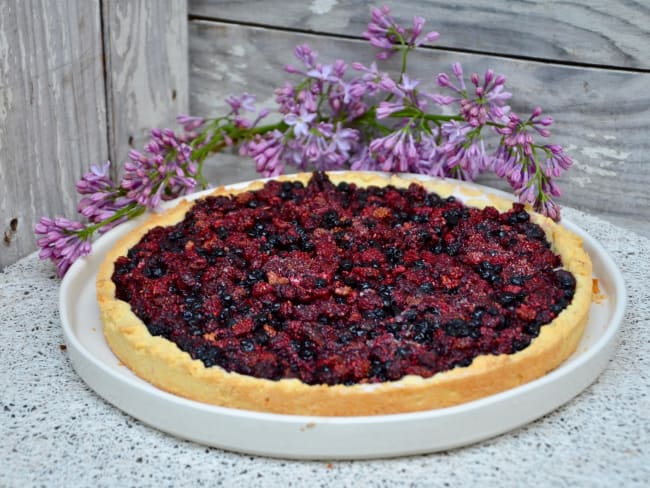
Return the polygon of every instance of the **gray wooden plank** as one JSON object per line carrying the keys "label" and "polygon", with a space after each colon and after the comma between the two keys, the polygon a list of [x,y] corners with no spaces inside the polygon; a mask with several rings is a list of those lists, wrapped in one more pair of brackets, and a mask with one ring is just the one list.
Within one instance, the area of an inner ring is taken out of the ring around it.
{"label": "gray wooden plank", "polygon": [[155,127],[175,127],[175,116],[188,110],[187,0],[144,0],[135,2],[127,0],[103,0],[104,29],[107,71],[107,95],[109,118],[109,148],[114,171],[127,159],[128,151],[132,148],[141,149],[149,138],[150,130]]}
{"label": "gray wooden plank", "polygon": [[[523,114],[539,105],[556,120],[553,141],[565,145],[576,164],[559,182],[565,193],[560,203],[608,217],[627,225],[632,221],[637,231],[650,236],[650,226],[648,222],[650,171],[647,155],[650,149],[648,134],[650,99],[647,89],[650,75],[590,68],[581,68],[494,57],[426,50],[414,53],[409,74],[424,81],[422,87],[432,87],[435,76],[439,71],[450,71],[451,62],[462,61],[466,72],[477,71],[481,73],[489,66],[508,77],[507,87],[514,93],[512,108]],[[296,44],[307,42],[319,51],[322,62],[342,57],[347,61],[369,61],[374,53],[365,42],[205,21],[190,21],[190,109],[196,115],[213,116],[226,112],[226,106],[223,100],[228,94],[246,91],[258,95],[259,107],[275,107],[273,88],[281,85],[289,76],[282,70],[282,65],[293,61],[291,53]],[[210,169],[220,182],[234,181],[236,177],[253,175],[252,162],[242,162],[250,165],[250,170],[241,171],[231,157],[224,160],[226,168],[238,168],[237,174],[230,175],[225,169]],[[505,188],[504,184],[489,178],[483,181]]]}
{"label": "gray wooden plank", "polygon": [[[429,27],[440,32],[441,37],[435,46],[512,56],[533,57],[542,59],[643,69],[650,70],[650,3],[644,0],[572,0],[524,1],[502,0],[457,0],[453,2],[426,0],[402,0],[391,5],[395,18],[407,24],[414,14],[427,18]],[[244,2],[228,0],[189,0],[190,15],[208,17],[223,21],[245,23],[326,33],[359,36],[365,30],[371,7],[382,4],[366,0],[314,0],[310,2],[288,2],[281,0],[253,0]]]}
{"label": "gray wooden plank", "polygon": [[0,246],[0,269],[36,249],[33,227],[41,215],[65,215],[72,217],[76,211],[75,182],[91,163],[107,159],[106,123],[99,0],[50,0],[46,1],[0,2],[0,232],[3,240]]}

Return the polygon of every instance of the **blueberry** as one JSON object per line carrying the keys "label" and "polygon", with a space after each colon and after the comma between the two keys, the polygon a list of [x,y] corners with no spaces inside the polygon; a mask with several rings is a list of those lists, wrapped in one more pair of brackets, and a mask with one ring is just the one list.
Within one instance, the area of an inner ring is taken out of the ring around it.
{"label": "blueberry", "polygon": [[166,273],[166,266],[164,262],[159,257],[155,256],[148,259],[143,270],[144,276],[151,279],[157,279],[163,277]]}
{"label": "blueberry", "polygon": [[539,335],[540,329],[540,324],[534,323],[529,323],[525,325],[524,325],[522,329],[524,333],[525,333],[533,337],[537,337]]}
{"label": "blueberry", "polygon": [[311,252],[315,250],[315,246],[312,242],[308,241],[303,241],[300,247],[302,251],[307,252]]}
{"label": "blueberry", "polygon": [[467,322],[461,319],[455,319],[443,325],[443,329],[445,330],[446,334],[455,337],[468,337],[472,335],[473,327]]}
{"label": "blueberry", "polygon": [[419,228],[416,235],[417,235],[418,240],[424,243],[428,242],[432,239],[432,235],[430,231],[427,229],[423,228]]}
{"label": "blueberry", "polygon": [[493,264],[488,261],[483,261],[479,263],[476,269],[480,277],[485,280],[492,284],[494,284],[502,280],[499,274],[502,270],[502,266],[497,264]]}
{"label": "blueberry", "polygon": [[526,226],[524,231],[527,238],[533,240],[537,240],[541,241],[545,240],[546,236],[545,232],[536,224],[531,223]]}
{"label": "blueberry", "polygon": [[345,259],[340,262],[339,267],[342,271],[349,271],[352,269],[353,265],[352,261],[348,259]]}
{"label": "blueberry", "polygon": [[514,203],[512,210],[508,214],[504,215],[507,221],[510,225],[514,225],[528,222],[530,218],[529,214],[525,210],[523,204]]}
{"label": "blueberry", "polygon": [[523,286],[525,283],[526,276],[516,275],[510,278],[509,283],[516,286]]}
{"label": "blueberry", "polygon": [[443,216],[446,222],[448,227],[452,228],[457,225],[461,217],[462,213],[461,208],[453,208],[443,212]]}
{"label": "blueberry", "polygon": [[402,250],[396,247],[390,247],[385,251],[386,258],[390,263],[395,264],[399,263],[402,258],[403,254]]}
{"label": "blueberry", "polygon": [[379,360],[373,359],[371,362],[371,366],[369,374],[369,377],[374,378],[381,382],[386,381],[386,364]]}
{"label": "blueberry", "polygon": [[350,190],[350,185],[346,182],[341,182],[337,185],[337,189],[342,192],[349,192]]}
{"label": "blueberry", "polygon": [[256,269],[249,272],[246,278],[246,284],[251,285],[261,281],[265,281],[266,279],[266,272],[260,269]]}
{"label": "blueberry", "polygon": [[147,328],[149,332],[152,336],[164,336],[168,330],[167,324],[155,322],[152,322],[147,324]]}
{"label": "blueberry", "polygon": [[430,193],[428,194],[427,194],[424,201],[425,205],[429,206],[430,207],[439,207],[442,202],[442,200],[440,196],[434,193]]}
{"label": "blueberry", "polygon": [[413,262],[413,268],[418,269],[422,269],[426,268],[426,263],[424,260],[420,259],[419,259]]}
{"label": "blueberry", "polygon": [[499,295],[498,300],[501,305],[506,306],[514,305],[517,302],[518,298],[514,293],[508,292],[504,292]]}
{"label": "blueberry", "polygon": [[367,319],[372,320],[381,320],[385,318],[386,318],[386,311],[381,308],[377,308],[379,309],[368,310],[363,312],[362,316]]}
{"label": "blueberry", "polygon": [[223,352],[220,348],[207,344],[205,344],[198,347],[195,352],[194,357],[200,360],[204,363],[205,367],[210,367],[219,363],[223,356]]}
{"label": "blueberry", "polygon": [[476,320],[480,320],[483,316],[485,312],[485,311],[482,307],[479,307],[475,308],[471,315],[472,319]]}
{"label": "blueberry", "polygon": [[410,323],[411,322],[415,321],[418,315],[418,314],[417,310],[413,309],[409,309],[405,311],[404,311],[402,315],[405,321]]}
{"label": "blueberry", "polygon": [[344,332],[340,334],[339,333],[337,340],[338,342],[342,344],[346,344],[350,343],[353,339],[352,335],[350,333]]}
{"label": "blueberry", "polygon": [[414,214],[411,218],[411,220],[415,223],[427,223],[429,220],[429,216],[426,214]]}
{"label": "blueberry", "polygon": [[574,290],[576,285],[575,277],[569,272],[565,270],[559,270],[555,272],[556,278],[560,286],[564,290]]}
{"label": "blueberry", "polygon": [[255,344],[252,340],[248,339],[242,339],[240,342],[240,346],[242,351],[246,352],[250,352],[254,350],[255,348]]}
{"label": "blueberry", "polygon": [[413,335],[413,339],[414,341],[422,344],[429,343],[433,340],[433,336],[434,332],[437,327],[437,323],[428,320],[424,320],[414,324],[412,329],[414,334]]}
{"label": "blueberry", "polygon": [[331,229],[339,226],[340,219],[338,213],[334,210],[328,210],[322,217],[321,222],[321,226],[327,229]]}
{"label": "blueberry", "polygon": [[455,241],[451,243],[450,243],[445,246],[444,247],[445,252],[450,256],[455,256],[460,252],[461,246],[461,242],[459,241]]}
{"label": "blueberry", "polygon": [[327,287],[328,283],[326,279],[318,277],[317,279],[316,277],[314,284],[315,284],[315,288],[320,289]]}
{"label": "blueberry", "polygon": [[425,282],[418,287],[421,292],[429,294],[434,292],[434,287],[433,283],[429,282]]}
{"label": "blueberry", "polygon": [[562,298],[555,303],[554,303],[550,306],[550,310],[556,314],[558,314],[567,307],[568,303],[566,299]]}
{"label": "blueberry", "polygon": [[218,237],[223,240],[227,238],[229,234],[227,229],[223,226],[221,226],[217,228],[216,232]]}
{"label": "blueberry", "polygon": [[390,333],[394,335],[395,335],[399,333],[401,329],[400,325],[394,322],[390,322],[385,325],[386,330]]}
{"label": "blueberry", "polygon": [[513,352],[516,352],[522,350],[527,347],[530,343],[530,339],[528,338],[522,338],[520,339],[514,339],[512,342],[512,346]]}
{"label": "blueberry", "polygon": [[455,367],[465,367],[469,366],[473,362],[473,358],[472,357],[468,357],[455,361],[453,365]]}

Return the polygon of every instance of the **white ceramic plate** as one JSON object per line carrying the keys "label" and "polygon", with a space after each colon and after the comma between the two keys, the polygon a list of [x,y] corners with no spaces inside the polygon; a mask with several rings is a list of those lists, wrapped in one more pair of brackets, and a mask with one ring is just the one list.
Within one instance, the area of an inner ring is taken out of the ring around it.
{"label": "white ceramic plate", "polygon": [[[188,400],[160,390],[137,377],[114,356],[104,339],[95,294],[95,278],[100,263],[119,238],[137,225],[139,221],[125,223],[95,241],[91,255],[77,261],[69,270],[61,285],[60,312],[66,342],[73,366],[84,381],[101,396],[120,409],[154,427],[182,438],[225,449],[255,454],[300,459],[356,459],[398,456],[432,452],[465,445],[509,431],[544,415],[571,399],[593,382],[606,366],[615,346],[615,336],[622,320],[625,304],[624,284],[620,272],[600,244],[571,222],[563,220],[563,225],[582,237],[593,262],[595,276],[605,297],[601,302],[592,304],[590,317],[583,339],[574,355],[556,370],[537,380],[510,390],[459,406],[415,413],[359,417],[319,417],[270,414],[219,407]],[[504,193],[476,185],[469,185],[505,197]]]}

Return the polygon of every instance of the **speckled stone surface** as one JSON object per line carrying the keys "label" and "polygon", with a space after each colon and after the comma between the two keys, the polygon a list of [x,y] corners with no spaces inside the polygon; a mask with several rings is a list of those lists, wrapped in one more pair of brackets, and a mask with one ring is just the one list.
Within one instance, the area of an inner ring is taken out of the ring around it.
{"label": "speckled stone surface", "polygon": [[167,486],[244,486],[248,487],[293,486],[462,486],[479,482],[487,486],[650,486],[650,240],[569,208],[565,215],[601,242],[619,266],[627,283],[628,305],[614,357],[598,380],[572,401],[547,416],[524,427],[484,442],[442,453],[385,460],[339,462],[302,462],[253,457],[206,447],[166,435],[121,412],[91,391],[74,371],[65,350],[58,310],[59,280],[54,277],[53,267],[32,255],[0,272],[0,487]]}

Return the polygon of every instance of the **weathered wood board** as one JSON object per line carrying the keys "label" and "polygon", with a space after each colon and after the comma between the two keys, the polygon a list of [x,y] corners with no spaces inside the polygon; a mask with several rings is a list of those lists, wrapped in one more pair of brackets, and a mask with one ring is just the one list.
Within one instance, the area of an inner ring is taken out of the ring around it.
{"label": "weathered wood board", "polygon": [[[414,53],[409,74],[424,81],[422,86],[432,88],[435,75],[440,71],[450,71],[450,65],[456,61],[462,62],[467,72],[477,71],[481,73],[490,67],[508,78],[507,86],[513,93],[512,109],[524,115],[540,104],[555,120],[553,141],[564,145],[575,160],[574,166],[559,182],[565,193],[561,203],[601,215],[621,225],[630,225],[639,232],[650,235],[649,211],[650,199],[647,189],[650,184],[650,169],[647,155],[650,151],[648,133],[650,102],[647,87],[650,82],[650,74],[567,66],[463,53],[453,53],[427,49]],[[350,39],[334,39],[322,36],[198,20],[190,21],[190,108],[193,113],[205,116],[216,115],[226,112],[224,98],[231,93],[239,94],[245,91],[258,95],[259,107],[275,107],[273,89],[291,77],[281,69],[285,64],[294,61],[291,54],[295,45],[307,42],[318,51],[323,62],[343,56],[349,62],[359,60],[369,63],[374,53],[367,43]],[[227,157],[225,167],[210,170],[224,180],[237,162]],[[238,176],[253,176],[252,162],[243,160],[242,164],[250,165],[250,173],[238,171]],[[390,62],[396,67],[397,59]]]}
{"label": "weathered wood board", "polygon": [[458,0],[452,1],[402,0],[398,2],[383,2],[348,0],[313,0],[306,2],[290,2],[275,0],[253,0],[244,2],[228,0],[189,0],[189,15],[236,23],[244,23],[313,32],[359,37],[366,27],[371,7],[389,4],[395,17],[405,26],[415,14],[428,20],[427,29],[439,31],[441,36],[435,46],[445,49],[456,49],[474,52],[586,64],[605,65],[650,70],[650,2],[643,0],[575,0],[570,2],[559,0],[533,1],[491,0]]}
{"label": "weathered wood board", "polygon": [[90,163],[105,160],[108,155],[106,135],[106,119],[99,1],[52,0],[36,2],[0,2],[0,235],[0,269],[36,249],[33,227],[41,215],[65,215],[72,217],[76,211],[75,182]]}
{"label": "weathered wood board", "polygon": [[109,125],[109,148],[114,174],[126,159],[130,148],[141,149],[148,140],[151,129],[157,127],[175,127],[175,116],[182,112],[187,112],[188,102],[187,17],[187,0],[144,0],[140,1],[120,0],[103,0],[104,31],[106,51],[107,96]]}

